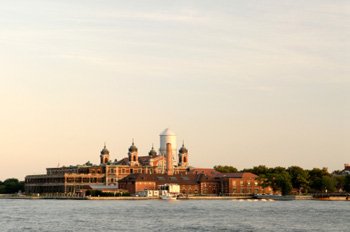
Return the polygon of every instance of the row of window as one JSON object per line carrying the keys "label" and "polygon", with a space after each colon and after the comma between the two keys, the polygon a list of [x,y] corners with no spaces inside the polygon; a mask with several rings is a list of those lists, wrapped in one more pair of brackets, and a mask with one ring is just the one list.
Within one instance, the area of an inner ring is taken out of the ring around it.
{"label": "row of window", "polygon": [[[247,186],[252,186],[252,181],[248,181],[246,182]],[[245,186],[244,181],[239,181],[240,187],[241,186]],[[235,186],[237,186],[237,183],[238,181],[232,181],[232,185]],[[254,186],[258,186],[258,182],[256,181],[254,181]]]}

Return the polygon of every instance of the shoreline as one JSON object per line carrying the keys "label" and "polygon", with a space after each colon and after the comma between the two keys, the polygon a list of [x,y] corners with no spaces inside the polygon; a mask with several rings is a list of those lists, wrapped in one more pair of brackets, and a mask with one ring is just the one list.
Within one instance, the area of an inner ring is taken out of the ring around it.
{"label": "shoreline", "polygon": [[[229,200],[252,201],[283,201],[304,200],[329,201],[350,201],[344,197],[323,197],[315,198],[311,195],[304,196],[296,195],[288,195],[286,196],[259,196],[255,197],[251,196],[196,196],[180,197],[176,200]],[[0,200],[2,199],[27,200],[162,200],[158,197],[133,197],[129,196],[125,197],[78,197],[56,196],[21,196],[9,195],[7,196],[0,196]]]}

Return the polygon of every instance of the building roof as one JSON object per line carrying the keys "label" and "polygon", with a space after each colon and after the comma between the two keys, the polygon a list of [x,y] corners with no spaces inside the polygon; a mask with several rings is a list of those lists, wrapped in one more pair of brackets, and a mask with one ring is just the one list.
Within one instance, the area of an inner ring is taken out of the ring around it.
{"label": "building roof", "polygon": [[217,175],[216,176],[216,177],[223,178],[254,178],[258,177],[258,176],[252,173],[248,172],[241,172],[239,173],[221,173]]}
{"label": "building roof", "polygon": [[188,173],[191,174],[205,174],[209,176],[214,176],[218,174],[222,174],[214,169],[206,168],[191,168]]}
{"label": "building roof", "polygon": [[170,128],[166,128],[160,135],[161,136],[176,136],[176,135],[172,130],[171,132]]}

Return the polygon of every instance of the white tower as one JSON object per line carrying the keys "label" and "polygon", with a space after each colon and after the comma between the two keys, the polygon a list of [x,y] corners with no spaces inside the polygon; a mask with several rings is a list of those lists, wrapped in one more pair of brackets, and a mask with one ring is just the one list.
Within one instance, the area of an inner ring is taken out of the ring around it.
{"label": "white tower", "polygon": [[177,152],[176,145],[176,134],[168,128],[167,127],[160,135],[160,145],[159,154],[165,156],[166,158],[167,148],[167,143],[170,143],[172,148],[172,152],[173,156],[176,156]]}

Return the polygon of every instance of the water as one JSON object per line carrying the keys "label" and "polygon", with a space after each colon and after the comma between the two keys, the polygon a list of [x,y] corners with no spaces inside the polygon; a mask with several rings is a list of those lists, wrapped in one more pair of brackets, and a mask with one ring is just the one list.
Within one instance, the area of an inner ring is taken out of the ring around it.
{"label": "water", "polygon": [[171,201],[152,200],[138,201],[107,200],[95,201],[69,200],[22,200],[0,199],[0,231],[112,231],[350,231],[350,202],[342,201],[286,201],[264,202],[220,200],[193,200]]}

